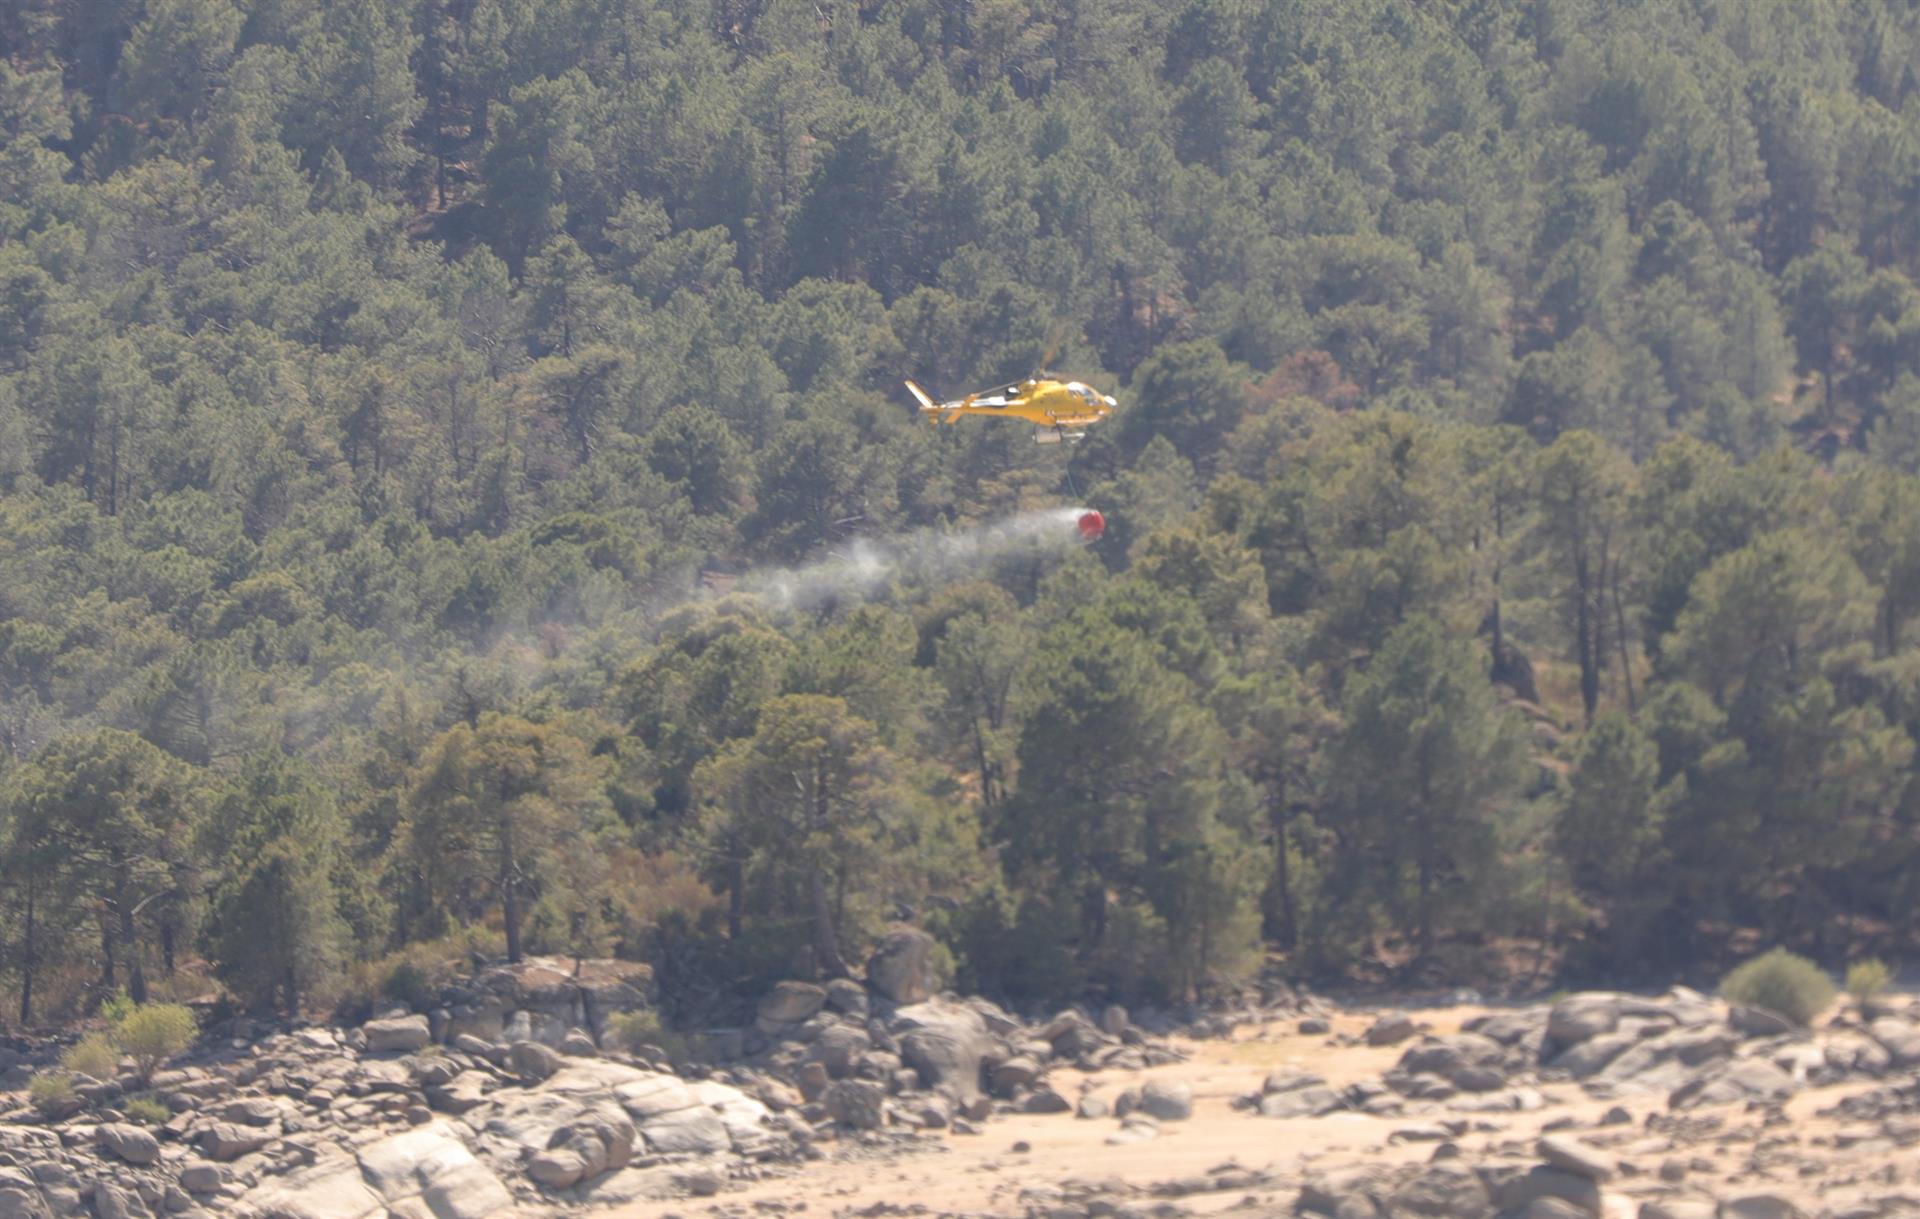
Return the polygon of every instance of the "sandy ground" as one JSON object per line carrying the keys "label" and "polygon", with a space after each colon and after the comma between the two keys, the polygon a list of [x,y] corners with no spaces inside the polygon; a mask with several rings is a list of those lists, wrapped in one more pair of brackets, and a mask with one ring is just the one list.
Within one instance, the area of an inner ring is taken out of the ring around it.
{"label": "sandy ground", "polygon": [[[1053,1084],[1072,1098],[1082,1086],[1109,1098],[1156,1075],[1182,1079],[1194,1088],[1193,1119],[1165,1124],[1153,1141],[1114,1146],[1105,1141],[1119,1128],[1115,1120],[1079,1120],[1069,1115],[993,1117],[979,1135],[925,1134],[926,1152],[879,1161],[840,1160],[841,1149],[828,1144],[829,1157],[780,1177],[728,1188],[715,1198],[643,1202],[601,1212],[608,1219],[647,1219],[804,1210],[811,1215],[897,1212],[1022,1214],[1021,1191],[1071,1181],[1114,1181],[1138,1188],[1202,1174],[1222,1165],[1284,1173],[1307,1166],[1425,1160],[1434,1152],[1432,1143],[1395,1140],[1394,1131],[1431,1123],[1438,1115],[1382,1119],[1353,1113],[1287,1120],[1264,1119],[1232,1108],[1233,1099],[1258,1092],[1269,1070],[1283,1066],[1305,1067],[1336,1086],[1383,1073],[1405,1049],[1330,1045],[1326,1036],[1299,1036],[1288,1021],[1240,1031],[1232,1039],[1181,1043],[1191,1060],[1145,1072],[1054,1073]],[[1694,1116],[1719,1117],[1723,1128],[1700,1139],[1692,1183],[1713,1195],[1766,1189],[1797,1197],[1812,1213],[1842,1197],[1867,1196],[1920,1177],[1912,1166],[1885,1171],[1874,1158],[1849,1164],[1846,1152],[1830,1147],[1838,1124],[1813,1115],[1849,1091],[1866,1090],[1859,1085],[1803,1092],[1789,1107],[1790,1127],[1761,1131],[1762,1114],[1700,1110]],[[1549,1104],[1536,1112],[1470,1116],[1486,1127],[1455,1139],[1469,1157],[1493,1143],[1530,1142],[1548,1121],[1572,1118],[1579,1134],[1615,1144],[1617,1154],[1649,1156],[1620,1188],[1629,1196],[1652,1182],[1660,1161],[1674,1155],[1641,1129],[1648,1112],[1665,1112],[1664,1097],[1618,1101],[1633,1114],[1633,1125],[1595,1132],[1600,1117],[1617,1102],[1590,1099],[1574,1084],[1543,1086]],[[1811,1180],[1778,1167],[1755,1169],[1751,1157],[1757,1139],[1812,1146],[1837,1172]],[[1292,1189],[1270,1188],[1182,1198],[1181,1205],[1194,1214],[1243,1206],[1276,1215],[1292,1204]],[[1483,1009],[1463,1007],[1416,1013],[1436,1033],[1452,1032]],[[1335,1033],[1359,1034],[1375,1017],[1362,1011],[1334,1018]],[[1864,1185],[1837,1184],[1876,1173],[1883,1178]],[[1898,1157],[1913,1163],[1920,1155],[1908,1147]],[[1862,1149],[1862,1154],[1887,1158],[1884,1150]]]}

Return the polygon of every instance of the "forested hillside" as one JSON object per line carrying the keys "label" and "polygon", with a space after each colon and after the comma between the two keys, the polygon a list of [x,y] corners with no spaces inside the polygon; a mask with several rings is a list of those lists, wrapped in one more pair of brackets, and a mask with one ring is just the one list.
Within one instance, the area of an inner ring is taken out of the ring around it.
{"label": "forested hillside", "polygon": [[[1304,975],[1411,966],[1417,978],[1471,978],[1514,958],[1619,980],[1672,975],[1764,940],[1838,962],[1867,944],[1900,954],[1920,927],[1920,637],[1920,8],[1876,0],[265,0],[9,0],[0,15],[0,979],[18,1021],[55,1020],[117,991],[195,993],[207,968],[244,1003],[323,1003],[479,952],[613,952],[649,960],[687,1012],[769,976],[842,970],[898,917],[941,936],[962,983],[1017,997],[1088,991],[1185,996],[1246,976],[1270,952]],[[893,585],[804,610],[702,589],[698,573],[798,562],[867,537],[934,536],[1033,508],[1087,502],[1113,523],[1098,547]],[[954,394],[1029,373],[1057,341],[1051,367],[1113,390],[1121,409],[1079,446],[1037,446],[1022,425],[918,426],[899,378]]]}

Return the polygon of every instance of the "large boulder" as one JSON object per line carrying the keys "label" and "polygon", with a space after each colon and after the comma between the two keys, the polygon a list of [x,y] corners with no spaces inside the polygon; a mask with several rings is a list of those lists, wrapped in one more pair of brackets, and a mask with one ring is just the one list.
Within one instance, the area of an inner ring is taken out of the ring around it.
{"label": "large boulder", "polygon": [[822,1010],[827,1000],[826,988],[809,982],[788,980],[777,983],[760,1002],[757,1013],[762,1021],[773,1024],[792,1024],[806,1021]]}
{"label": "large boulder", "polygon": [[159,1158],[160,1150],[158,1142],[154,1135],[140,1127],[125,1123],[107,1123],[97,1128],[96,1137],[101,1148],[121,1160],[134,1165],[149,1165]]}
{"label": "large boulder", "polygon": [[225,1122],[216,1122],[202,1130],[199,1135],[199,1146],[202,1154],[211,1160],[222,1162],[231,1161],[264,1147],[278,1137],[272,1129],[247,1127]]}
{"label": "large boulder", "polygon": [[1397,1045],[1418,1035],[1419,1027],[1409,1014],[1402,1012],[1392,1012],[1378,1018],[1365,1032],[1364,1039],[1367,1045],[1376,1047]]}
{"label": "large boulder", "polygon": [[934,1000],[900,1009],[891,1029],[899,1043],[901,1059],[918,1074],[923,1085],[945,1095],[964,1108],[973,1104],[981,1096],[981,1064],[993,1043],[981,1014],[971,1007]]}
{"label": "large boulder", "polygon": [[1920,1024],[1899,1017],[1885,1016],[1872,1021],[1869,1027],[1870,1035],[1885,1049],[1896,1064],[1903,1067],[1920,1065]]}
{"label": "large boulder", "polygon": [[528,1175],[549,1189],[562,1189],[624,1167],[630,1159],[639,1136],[634,1124],[626,1112],[612,1103],[600,1103],[590,1107],[566,1125],[552,1132],[546,1147],[528,1163]]}
{"label": "large boulder", "polygon": [[1389,1202],[1390,1213],[1397,1219],[1420,1219],[1427,1216],[1436,1219],[1483,1214],[1487,1210],[1489,1197],[1486,1186],[1473,1170],[1461,1164],[1442,1161],[1427,1167],[1393,1193]]}
{"label": "large boulder", "polygon": [[388,1213],[384,1198],[369,1186],[356,1159],[332,1156],[250,1191],[245,1197],[246,1212],[278,1219],[383,1219]]}
{"label": "large boulder", "polygon": [[414,1014],[371,1020],[361,1027],[366,1039],[368,1053],[412,1053],[422,1049],[432,1042],[427,1016]]}
{"label": "large boulder", "polygon": [[365,1145],[357,1151],[363,1179],[395,1213],[416,1213],[414,1203],[437,1219],[485,1219],[511,1211],[515,1199],[498,1177],[475,1157],[449,1126],[437,1120],[424,1126]]}
{"label": "large boulder", "polygon": [[508,1059],[511,1069],[524,1079],[535,1081],[547,1079],[559,1070],[563,1062],[561,1055],[550,1047],[535,1041],[518,1041],[509,1046]]}
{"label": "large boulder", "polygon": [[1613,1031],[1619,1024],[1622,1012],[1621,996],[1605,993],[1584,993],[1570,996],[1554,1005],[1548,1015],[1547,1038],[1559,1050],[1565,1050],[1589,1039]]}
{"label": "large boulder", "polygon": [[1180,1080],[1153,1079],[1144,1084],[1140,1091],[1139,1109],[1160,1121],[1185,1120],[1192,1116],[1193,1098],[1191,1086]]}
{"label": "large boulder", "polygon": [[1504,1072],[1499,1069],[1504,1056],[1503,1047],[1491,1038],[1470,1031],[1448,1036],[1426,1038],[1408,1049],[1401,1057],[1398,1069],[1409,1074],[1432,1074],[1446,1079],[1459,1089],[1476,1092],[1496,1090],[1505,1083]]}
{"label": "large boulder", "polygon": [[828,1116],[835,1121],[854,1129],[871,1130],[880,1128],[884,1123],[885,1112],[884,1107],[885,1095],[878,1086],[865,1081],[855,1080],[844,1080],[835,1083],[826,1090],[823,1100]]}
{"label": "large boulder", "polygon": [[1757,1058],[1750,1058],[1704,1069],[1699,1076],[1678,1088],[1669,1097],[1669,1108],[1676,1110],[1685,1110],[1701,1106],[1750,1101],[1778,1101],[1791,1095],[1798,1089],[1792,1077],[1771,1062]]}
{"label": "large boulder", "polygon": [[615,1091],[619,1101],[636,1122],[649,1147],[663,1153],[710,1153],[726,1150],[733,1144],[730,1134],[720,1115],[708,1105],[684,1082],[674,1077],[660,1075],[621,1085]]}
{"label": "large boulder", "polygon": [[1538,1144],[1539,1155],[1552,1167],[1601,1183],[1608,1181],[1618,1169],[1614,1157],[1581,1141],[1565,1135],[1554,1134],[1542,1137]]}
{"label": "large boulder", "polygon": [[907,1006],[923,1003],[934,995],[939,983],[936,966],[936,941],[925,932],[914,928],[898,928],[884,936],[868,960],[867,981],[872,988],[898,1005]]}

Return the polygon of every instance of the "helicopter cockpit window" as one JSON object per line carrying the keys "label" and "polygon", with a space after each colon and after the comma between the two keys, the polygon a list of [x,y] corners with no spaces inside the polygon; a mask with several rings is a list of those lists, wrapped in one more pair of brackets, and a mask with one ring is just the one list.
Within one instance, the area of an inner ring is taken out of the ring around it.
{"label": "helicopter cockpit window", "polygon": [[1090,387],[1079,383],[1074,383],[1069,386],[1070,391],[1090,407],[1097,405],[1096,395]]}

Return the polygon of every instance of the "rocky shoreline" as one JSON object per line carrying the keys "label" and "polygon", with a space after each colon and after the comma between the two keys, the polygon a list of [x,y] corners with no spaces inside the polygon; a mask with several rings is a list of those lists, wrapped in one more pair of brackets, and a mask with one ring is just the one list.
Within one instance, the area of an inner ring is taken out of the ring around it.
{"label": "rocky shoreline", "polygon": [[[881,946],[863,982],[781,983],[764,996],[750,1027],[701,1033],[678,1071],[661,1051],[612,1049],[609,1021],[648,1002],[644,971],[546,961],[489,969],[440,995],[427,1012],[392,1011],[354,1028],[257,1029],[241,1022],[183,1056],[145,1087],[172,1115],[156,1126],[128,1120],[131,1077],[87,1084],[69,1113],[35,1110],[22,1092],[0,1093],[0,1219],[224,1215],[278,1219],[448,1219],[569,1214],[708,1197],[721,1215],[741,1212],[725,1195],[790,1176],[799,1183],[817,1162],[886,1162],[1013,1122],[1094,1123],[1112,1148],[1148,1143],[1195,1116],[1195,1089],[1181,1076],[1196,1048],[1283,1037],[1380,1064],[1377,1072],[1331,1081],[1306,1064],[1277,1067],[1232,1099],[1229,1113],[1291,1131],[1326,1123],[1381,1137],[1378,1149],[1252,1169],[1228,1162],[1211,1172],[1156,1182],[1036,1181],[1000,1212],[1046,1219],[1128,1219],[1229,1210],[1345,1219],[1633,1217],[1644,1219],[1886,1219],[1920,1212],[1920,1187],[1897,1168],[1920,1155],[1920,1004],[1842,1010],[1815,1031],[1679,988],[1658,998],[1596,992],[1479,1015],[1437,1034],[1408,1012],[1357,1018],[1290,991],[1184,1028],[1143,1027],[1119,1007],[1025,1022],[987,1001],[933,993],[929,943],[904,931]],[[1786,1106],[1803,1092],[1853,1089],[1821,1110],[1821,1142],[1793,1138]],[[1846,1186],[1821,1209],[1801,1204],[1808,1187]],[[24,1083],[29,1064],[2,1061],[10,1088]],[[941,1213],[903,1198],[903,1213]],[[763,1196],[755,1213],[786,1213]]]}

